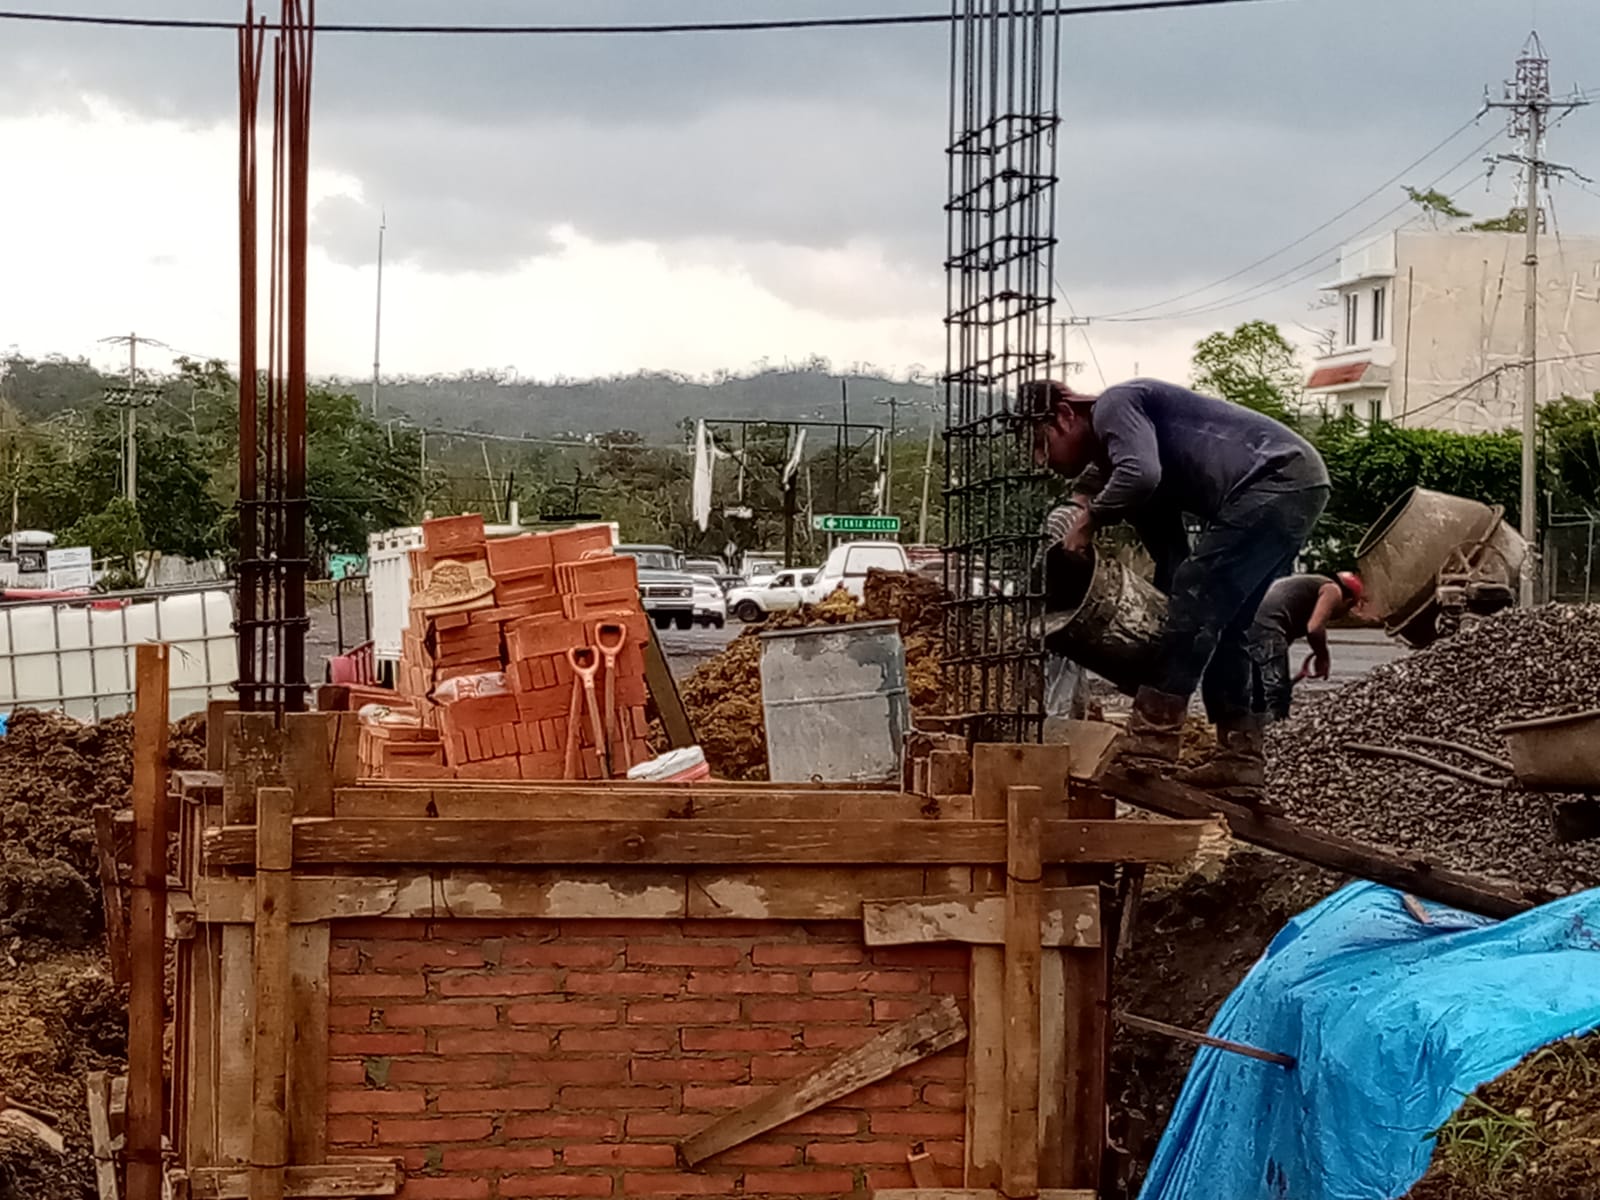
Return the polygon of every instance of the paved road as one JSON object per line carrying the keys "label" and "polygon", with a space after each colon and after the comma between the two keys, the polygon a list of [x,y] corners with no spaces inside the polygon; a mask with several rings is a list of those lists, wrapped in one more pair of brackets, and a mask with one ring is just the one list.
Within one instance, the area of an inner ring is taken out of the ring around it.
{"label": "paved road", "polygon": [[680,631],[675,628],[657,631],[674,678],[682,680],[701,662],[719,653],[744,628],[741,622],[731,618],[724,628],[698,627],[688,631]]}
{"label": "paved road", "polygon": [[[1388,637],[1377,629],[1334,630],[1330,635],[1331,678],[1326,681],[1307,681],[1300,686],[1312,691],[1339,687],[1365,674],[1375,667],[1397,660],[1410,652],[1404,643]],[[1291,669],[1297,672],[1308,651],[1301,643],[1291,648]]]}

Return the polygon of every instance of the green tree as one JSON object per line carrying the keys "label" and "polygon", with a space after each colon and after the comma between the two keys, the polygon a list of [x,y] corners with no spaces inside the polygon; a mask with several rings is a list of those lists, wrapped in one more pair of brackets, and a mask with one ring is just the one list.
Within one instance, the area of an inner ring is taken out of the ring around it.
{"label": "green tree", "polygon": [[1428,217],[1433,228],[1437,229],[1441,219],[1462,219],[1472,216],[1469,212],[1458,207],[1450,196],[1433,188],[1421,190],[1405,185],[1404,190],[1409,200],[1414,204]]}
{"label": "green tree", "polygon": [[1468,228],[1473,231],[1483,232],[1525,233],[1527,229],[1527,218],[1525,210],[1521,208],[1512,208],[1503,216],[1488,219],[1471,224]]}
{"label": "green tree", "polygon": [[1543,469],[1543,488],[1555,510],[1566,512],[1600,512],[1600,392],[1587,399],[1568,397],[1542,407],[1540,411],[1541,457]]}
{"label": "green tree", "polygon": [[99,511],[81,518],[62,532],[58,539],[59,544],[66,546],[89,546],[95,559],[105,561],[110,572],[130,578],[136,573],[136,554],[145,547],[146,539],[136,507],[125,498],[119,497],[110,501]]}
{"label": "green tree", "polygon": [[422,481],[419,476],[421,432],[411,427],[385,428],[363,412],[359,400],[349,393],[315,388],[307,396],[307,459],[308,527],[313,553],[320,556],[336,553],[365,553],[368,533],[402,524],[420,513]]}
{"label": "green tree", "polygon": [[1241,324],[1231,332],[1216,332],[1197,343],[1193,357],[1193,385],[1200,391],[1213,394],[1289,424],[1298,422],[1297,407],[1302,393],[1303,375],[1294,349],[1273,323],[1256,320]]}

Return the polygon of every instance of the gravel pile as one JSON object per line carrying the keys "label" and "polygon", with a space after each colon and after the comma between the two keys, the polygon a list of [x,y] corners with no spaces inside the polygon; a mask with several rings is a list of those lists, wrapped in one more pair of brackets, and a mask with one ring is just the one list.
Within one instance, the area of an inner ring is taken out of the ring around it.
{"label": "gravel pile", "polygon": [[[1551,605],[1529,611],[1513,610],[1483,622],[1423,651],[1375,669],[1352,684],[1298,703],[1291,719],[1272,728],[1268,741],[1268,794],[1291,817],[1320,829],[1416,855],[1438,866],[1508,881],[1533,889],[1562,893],[1600,885],[1600,839],[1560,845],[1553,832],[1552,817],[1556,805],[1584,798],[1480,787],[1401,762],[1360,757],[1344,748],[1352,741],[1399,747],[1402,735],[1415,734],[1461,742],[1507,757],[1504,740],[1493,731],[1507,720],[1600,706],[1600,606]],[[1424,751],[1480,773],[1494,775],[1493,768],[1445,753]]]}

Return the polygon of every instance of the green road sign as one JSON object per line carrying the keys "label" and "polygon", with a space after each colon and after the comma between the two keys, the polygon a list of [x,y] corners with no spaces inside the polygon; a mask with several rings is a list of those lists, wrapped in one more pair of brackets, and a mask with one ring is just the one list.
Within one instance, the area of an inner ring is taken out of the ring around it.
{"label": "green road sign", "polygon": [[901,518],[891,516],[818,515],[813,517],[813,527],[820,532],[840,534],[898,534],[901,529]]}

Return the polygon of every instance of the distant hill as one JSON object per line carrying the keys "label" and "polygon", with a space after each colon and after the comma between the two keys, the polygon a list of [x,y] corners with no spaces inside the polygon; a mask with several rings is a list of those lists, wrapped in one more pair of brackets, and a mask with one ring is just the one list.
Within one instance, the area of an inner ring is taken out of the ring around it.
{"label": "distant hill", "polygon": [[[551,383],[498,378],[478,373],[385,381],[379,392],[384,416],[403,415],[422,424],[514,435],[541,436],[628,429],[652,440],[674,435],[684,420],[713,417],[839,420],[841,412],[841,386],[848,392],[851,423],[888,423],[887,407],[873,403],[876,398],[894,396],[925,411],[937,399],[934,387],[927,382],[910,383],[867,374],[838,374],[821,367],[774,369],[704,380],[659,372]],[[928,417],[901,409],[902,423],[923,426]],[[364,384],[341,381],[362,395]]]}
{"label": "distant hill", "polygon": [[[839,420],[842,388],[848,392],[851,423],[888,423],[888,409],[873,400],[893,395],[911,406],[900,411],[903,426],[925,427],[938,394],[931,383],[898,381],[865,371],[836,372],[820,359],[797,367],[762,368],[743,373],[721,372],[706,380],[665,372],[640,372],[631,375],[547,382],[524,380],[481,371],[383,380],[379,391],[382,417],[406,417],[421,425],[511,435],[544,437],[631,429],[648,440],[671,439],[685,420],[714,417]],[[103,374],[83,360],[54,356],[36,360],[14,355],[0,361],[0,395],[26,420],[44,420],[66,411],[82,411],[103,405],[106,390],[123,386],[123,379]],[[334,377],[318,381],[367,398],[370,381]]]}

